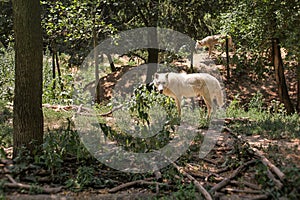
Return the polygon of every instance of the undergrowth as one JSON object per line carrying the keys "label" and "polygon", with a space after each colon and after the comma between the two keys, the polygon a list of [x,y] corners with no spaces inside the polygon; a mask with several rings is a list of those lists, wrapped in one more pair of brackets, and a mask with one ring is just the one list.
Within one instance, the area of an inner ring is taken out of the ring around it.
{"label": "undergrowth", "polygon": [[[42,150],[32,160],[24,148],[14,159],[15,164],[10,166],[10,170],[17,181],[28,181],[34,186],[40,185],[38,172],[48,173],[51,184],[60,184],[73,191],[81,191],[90,187],[95,188],[104,188],[116,186],[120,183],[107,178],[103,173],[114,174],[125,180],[137,180],[153,176],[149,174],[130,174],[116,171],[104,166],[91,155],[82,143],[72,120],[72,113],[44,108],[45,134]],[[174,131],[180,120],[177,115],[176,107],[173,100],[155,92],[153,88],[149,90],[143,85],[134,91],[132,99],[122,109],[128,111],[130,118],[135,119],[136,127],[148,128],[152,118],[159,117],[156,113],[149,113],[152,106],[159,106],[164,108],[166,113],[165,122],[159,131],[150,138],[134,138],[118,127],[111,126],[102,119],[98,121],[107,137],[115,141],[126,150],[137,152],[147,152],[160,148],[168,143],[173,138]],[[245,105],[241,105],[238,96],[232,101],[226,110],[227,118],[239,119],[229,125],[236,133],[249,136],[258,135],[271,139],[291,139],[300,138],[300,119],[299,114],[287,115],[284,106],[275,100],[266,105],[262,95],[258,93]],[[0,66],[0,155],[1,159],[7,159],[6,149],[12,146],[12,137],[13,133],[12,124],[13,115],[11,105],[13,98],[14,78],[13,51],[9,51],[1,57]],[[45,58],[43,103],[64,105],[73,103],[72,98],[74,90],[72,86],[73,78],[66,69],[62,67],[63,73],[61,78],[52,79],[50,62]],[[283,191],[272,189],[274,185],[265,178],[266,169],[262,165],[257,167],[257,179],[264,187],[269,189],[274,198],[288,194],[291,199],[298,198],[297,193],[292,185],[300,186],[299,169],[285,158],[278,155],[279,150],[277,146],[271,145],[266,151],[269,157],[277,164],[281,164],[281,160],[286,164],[280,168],[287,175],[288,184]],[[164,179],[174,182],[177,188],[171,196],[176,199],[194,198],[195,194],[195,187],[191,184],[181,184],[182,177],[173,178],[178,174],[171,166],[162,169]],[[207,128],[207,120],[206,122],[203,108],[194,113],[190,113],[188,117],[198,117],[200,112],[199,128]],[[101,112],[108,112],[111,106],[99,105],[96,109]],[[189,159],[189,155],[184,155],[180,161],[184,163]],[[34,187],[30,193],[39,193],[39,190]],[[2,192],[3,181],[0,181],[0,191]],[[187,151],[200,150],[196,147]]]}
{"label": "undergrowth", "polygon": [[250,135],[261,135],[271,139],[292,138],[300,138],[300,119],[299,114],[295,113],[291,115],[287,115],[283,104],[275,100],[274,100],[266,107],[264,106],[265,102],[261,93],[256,93],[247,105],[240,105],[239,101],[238,96],[234,99],[228,107],[226,111],[229,118],[243,118],[247,120],[238,121],[234,122],[231,126],[235,131],[241,134]]}

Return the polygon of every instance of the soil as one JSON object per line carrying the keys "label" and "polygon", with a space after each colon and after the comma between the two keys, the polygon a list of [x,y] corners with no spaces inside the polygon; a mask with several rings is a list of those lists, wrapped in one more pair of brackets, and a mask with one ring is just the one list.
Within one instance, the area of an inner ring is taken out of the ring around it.
{"label": "soil", "polygon": [[[231,175],[235,169],[234,167],[226,169],[226,166],[221,166],[225,161],[226,155],[230,154],[234,157],[239,155],[231,151],[235,149],[235,144],[240,143],[239,149],[243,149],[245,144],[241,142],[240,137],[251,145],[266,147],[271,144],[275,144],[279,147],[278,154],[278,158],[285,158],[282,165],[289,164],[284,162],[292,162],[300,169],[300,143],[299,139],[289,140],[272,140],[264,138],[260,135],[252,136],[237,136],[229,131],[224,131],[220,137],[215,148],[205,159],[199,159],[198,154],[192,155],[192,161],[187,164],[184,168],[185,171],[194,177],[201,183],[207,186],[213,186]],[[234,99],[238,99],[241,105],[246,105],[254,95],[258,92],[262,93],[265,100],[265,106],[268,107],[272,100],[278,100],[278,96],[276,90],[276,84],[275,79],[272,73],[267,74],[262,78],[255,75],[251,71],[246,69],[237,71],[231,66],[231,74],[230,78],[226,78],[226,66],[219,64],[215,65],[211,70],[200,64],[195,67],[197,71],[207,72],[218,70],[220,73],[219,80],[222,80],[227,99],[227,106]],[[44,194],[38,195],[32,195],[16,193],[12,193],[5,198],[10,199],[142,199],[155,197],[157,190],[150,190],[136,184],[135,186],[126,188],[115,193],[109,193],[107,189],[93,189],[78,193],[64,191],[57,194],[48,195]],[[215,199],[260,199],[269,198],[268,196],[264,196],[265,192],[260,192],[260,185],[252,168],[247,166],[247,170],[243,171],[238,178],[234,178],[230,187],[224,187],[221,191],[216,193]],[[99,98],[103,101],[108,100],[112,97],[112,91],[113,87],[123,74],[130,70],[133,66],[127,66],[123,67],[117,67],[118,70],[101,79],[102,96]],[[295,102],[296,96],[296,82],[294,70],[288,70],[286,75],[292,101]],[[188,71],[189,64],[186,60],[182,60],[172,63],[181,71]],[[234,122],[234,119],[230,119],[225,123],[229,124]],[[191,181],[185,178],[180,181],[187,182]],[[195,142],[192,146],[200,145]],[[250,190],[258,192],[252,194]],[[248,119],[240,119],[245,121],[246,124]],[[169,181],[167,180],[162,180],[163,183]],[[169,198],[174,198],[171,193]],[[123,180],[125,183],[130,181]],[[245,184],[249,184],[248,188]]]}

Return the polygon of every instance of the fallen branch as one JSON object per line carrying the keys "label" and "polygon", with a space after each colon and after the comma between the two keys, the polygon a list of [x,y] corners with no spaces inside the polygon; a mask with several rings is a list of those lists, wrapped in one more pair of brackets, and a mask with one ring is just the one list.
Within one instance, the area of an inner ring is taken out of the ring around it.
{"label": "fallen branch", "polygon": [[273,164],[264,156],[262,152],[255,148],[252,148],[255,154],[256,155],[260,158],[263,164],[269,168],[279,177],[281,181],[283,181],[285,177],[285,174],[283,173]]}
{"label": "fallen branch", "polygon": [[267,169],[267,175],[274,183],[278,189],[280,189],[284,186],[283,185],[280,181],[275,178],[275,177],[269,169]]}
{"label": "fallen branch", "polygon": [[26,184],[16,182],[10,175],[6,174],[6,176],[9,180],[12,183],[4,183],[4,187],[14,188],[18,188],[22,189],[31,190],[32,188],[36,188],[37,190],[38,191],[42,191],[40,192],[45,193],[52,194],[60,192],[62,189],[62,187],[50,188],[46,187],[34,186]]}
{"label": "fallen branch", "polygon": [[206,198],[204,199],[211,200],[212,200],[212,197],[211,196],[205,188],[192,176],[186,172],[180,167],[172,161],[168,159],[171,163],[178,171],[180,173],[192,181],[198,191],[202,193],[201,194]]}
{"label": "fallen branch", "polygon": [[150,185],[163,186],[167,186],[167,184],[163,183],[153,182],[146,180],[135,180],[137,181],[128,182],[120,185],[108,190],[109,193],[115,193],[125,188],[130,187],[136,185]]}
{"label": "fallen branch", "polygon": [[[281,181],[283,181],[285,177],[285,174],[283,173],[273,164],[264,156],[262,152],[255,148],[250,147],[250,144],[249,146],[250,150],[252,150],[254,154],[255,155],[259,157],[263,164],[269,168],[278,176]],[[240,137],[233,133],[233,131],[227,127],[223,128],[227,131],[237,139],[243,143],[247,144],[249,143],[245,141]]]}
{"label": "fallen branch", "polygon": [[[107,116],[111,114],[115,111],[120,109],[124,106],[122,105],[118,105],[120,106],[115,107],[111,110],[105,113],[101,114],[90,114],[94,112],[96,112],[91,109],[82,107],[82,103],[80,106],[74,106],[73,110],[75,107],[77,110],[75,114],[72,118],[72,119],[76,119],[75,118],[76,115],[89,116],[97,117],[98,116],[103,117]],[[85,110],[89,112],[87,113],[82,113],[81,110]]]}
{"label": "fallen branch", "polygon": [[210,192],[213,193],[219,190],[229,184],[231,180],[235,178],[242,170],[244,170],[245,167],[256,162],[256,160],[251,160],[247,162],[240,166],[227,178],[226,178],[219,183],[213,187],[211,188]]}
{"label": "fallen branch", "polygon": [[263,194],[263,192],[258,190],[243,190],[231,188],[224,188],[220,191],[222,192],[233,193],[233,192],[238,193],[253,194]]}
{"label": "fallen branch", "polygon": [[270,196],[265,194],[260,194],[262,195],[257,195],[245,196],[241,196],[240,195],[241,199],[246,199],[257,200],[270,199]]}
{"label": "fallen branch", "polygon": [[252,189],[257,190],[261,190],[261,187],[260,186],[249,182],[243,181],[243,182],[232,180],[230,183],[240,186],[243,185],[241,186],[246,186]]}
{"label": "fallen branch", "polygon": [[120,109],[124,106],[122,105],[118,105],[120,106],[115,107],[110,111],[109,111],[106,113],[100,114],[100,116],[104,116],[102,117],[107,116],[111,114],[115,111]]}
{"label": "fallen branch", "polygon": [[218,174],[226,172],[230,170],[230,167],[226,166],[226,167],[220,169],[212,170],[212,172]]}

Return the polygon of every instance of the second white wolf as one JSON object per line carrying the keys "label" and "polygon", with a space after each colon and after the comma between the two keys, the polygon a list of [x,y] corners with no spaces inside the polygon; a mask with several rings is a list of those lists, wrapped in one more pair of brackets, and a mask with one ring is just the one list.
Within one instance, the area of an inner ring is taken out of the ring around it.
{"label": "second white wolf", "polygon": [[234,51],[234,45],[232,41],[232,37],[228,35],[224,35],[218,34],[220,35],[216,35],[208,36],[201,40],[196,42],[195,50],[199,49],[200,47],[204,46],[208,47],[209,51],[209,53],[208,57],[210,57],[213,49],[216,44],[221,44],[222,48],[222,50],[224,46],[226,41],[226,38],[228,38],[228,47],[233,49]]}
{"label": "second white wolf", "polygon": [[180,117],[181,113],[181,103],[182,97],[191,97],[202,96],[204,100],[207,107],[208,113],[208,119],[211,115],[215,110],[214,99],[217,103],[217,106],[222,107],[224,103],[223,100],[223,94],[222,89],[219,82],[216,78],[209,74],[205,73],[195,73],[191,74],[179,73],[174,73],[155,73],[153,82],[154,84],[160,92],[175,99],[175,101],[178,111]]}

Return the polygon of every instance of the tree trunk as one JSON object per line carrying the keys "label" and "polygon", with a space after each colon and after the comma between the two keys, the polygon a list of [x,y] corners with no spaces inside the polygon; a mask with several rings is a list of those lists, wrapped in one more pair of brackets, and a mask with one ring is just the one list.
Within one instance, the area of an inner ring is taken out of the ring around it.
{"label": "tree trunk", "polygon": [[158,45],[157,35],[157,31],[150,34],[149,35],[148,41],[151,46],[156,47],[158,48],[149,48],[148,51],[148,59],[147,63],[152,64],[147,67],[146,85],[147,83],[148,85],[152,81],[154,73],[157,72],[158,64],[158,56],[159,52]]}
{"label": "tree trunk", "polygon": [[58,78],[61,90],[62,92],[64,89],[62,79],[61,70],[60,69],[59,60],[58,53],[56,50],[55,55],[56,65],[58,74]]}
{"label": "tree trunk", "polygon": [[55,64],[55,52],[52,47],[52,72],[53,84],[52,89],[53,91],[56,87],[56,70],[55,67],[56,69]]}
{"label": "tree trunk", "polygon": [[95,72],[95,87],[96,85],[95,91],[95,101],[96,103],[100,103],[100,99],[99,82],[99,61],[98,57],[99,55],[97,47],[98,45],[98,39],[95,24],[95,15],[94,13],[93,20],[93,41],[94,55]]}
{"label": "tree trunk", "polygon": [[230,71],[229,56],[229,44],[228,37],[226,34],[226,63],[227,75],[227,79],[229,82],[230,78]]}
{"label": "tree trunk", "polygon": [[147,68],[146,84],[148,84],[152,82],[153,76],[157,71],[158,65],[158,49],[148,49],[148,54],[149,52],[148,59],[148,63],[152,65],[149,65]]}
{"label": "tree trunk", "polygon": [[157,72],[158,65],[159,47],[158,34],[157,30],[159,15],[159,11],[158,7],[159,5],[159,1],[157,0],[152,0],[154,1],[149,1],[150,3],[149,2],[150,9],[152,8],[156,9],[154,11],[154,13],[151,18],[148,19],[148,25],[152,27],[156,27],[154,32],[148,35],[148,42],[153,48],[149,48],[148,51],[148,61],[149,65],[151,62],[153,65],[147,67],[147,71],[146,82],[147,85],[152,82],[153,76],[155,72]]}
{"label": "tree trunk", "polygon": [[277,38],[275,39],[273,39],[272,44],[273,54],[275,73],[275,78],[277,83],[278,89],[279,98],[281,103],[283,103],[285,107],[288,114],[292,114],[294,112],[294,108],[292,104],[289,96],[284,73],[284,68],[280,50],[279,39]]}
{"label": "tree trunk", "polygon": [[296,108],[298,113],[300,113],[300,66],[298,65],[296,70],[297,72],[296,71],[297,75],[297,104]]}
{"label": "tree trunk", "polygon": [[39,152],[39,148],[43,142],[43,123],[42,100],[42,65],[43,51],[41,25],[41,18],[40,1],[38,0],[23,1],[17,0],[13,0],[14,25],[15,41],[15,88],[14,103],[13,126],[14,129],[13,134],[13,156],[16,157],[20,151],[20,148],[24,146],[33,155]]}
{"label": "tree trunk", "polygon": [[112,72],[116,72],[116,68],[114,64],[113,60],[110,53],[105,54],[107,55],[108,60],[110,64],[111,70]]}

